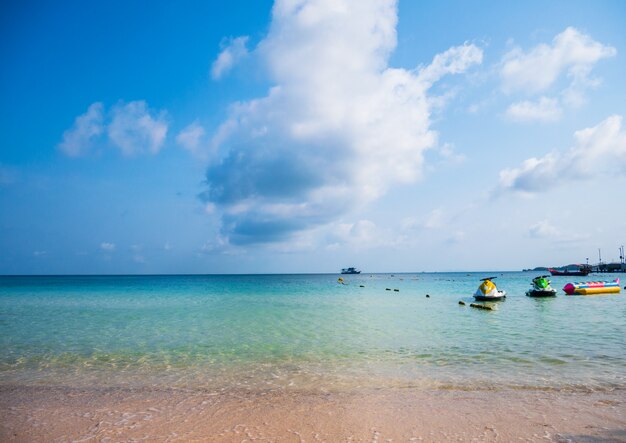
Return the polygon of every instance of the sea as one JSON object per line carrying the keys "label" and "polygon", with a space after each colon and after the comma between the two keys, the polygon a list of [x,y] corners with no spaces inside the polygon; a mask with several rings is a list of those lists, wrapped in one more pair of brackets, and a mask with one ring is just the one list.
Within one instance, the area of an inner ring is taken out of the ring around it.
{"label": "sea", "polygon": [[[445,273],[256,275],[58,276],[0,276],[0,386],[120,387],[172,387],[185,389],[325,392],[391,388],[485,390],[516,389],[588,391],[609,391],[626,389],[626,298],[624,293],[599,296],[566,296],[561,287],[582,277],[552,277],[552,286],[560,291],[555,298],[535,299],[524,296],[536,272],[496,272],[488,273]],[[494,276],[498,288],[508,293],[505,301],[493,303],[494,311],[470,308],[480,278]],[[612,280],[621,274],[591,274],[583,280]]]}

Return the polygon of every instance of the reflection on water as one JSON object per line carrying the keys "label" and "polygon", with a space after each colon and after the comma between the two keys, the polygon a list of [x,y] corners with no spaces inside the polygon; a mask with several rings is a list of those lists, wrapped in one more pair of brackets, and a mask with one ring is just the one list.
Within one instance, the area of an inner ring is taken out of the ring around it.
{"label": "reflection on water", "polygon": [[[536,299],[524,296],[533,274],[519,272],[499,274],[498,287],[507,291],[507,300],[495,303],[493,312],[469,308],[480,274],[364,274],[344,277],[345,285],[338,284],[336,275],[85,277],[0,277],[0,383],[87,385],[161,385],[185,387],[272,389],[350,389],[358,386],[487,389],[503,387],[529,388],[624,389],[626,371],[626,306],[623,295],[596,297],[568,297],[560,293],[556,298]],[[567,281],[567,277],[554,277],[553,286],[560,289]]]}

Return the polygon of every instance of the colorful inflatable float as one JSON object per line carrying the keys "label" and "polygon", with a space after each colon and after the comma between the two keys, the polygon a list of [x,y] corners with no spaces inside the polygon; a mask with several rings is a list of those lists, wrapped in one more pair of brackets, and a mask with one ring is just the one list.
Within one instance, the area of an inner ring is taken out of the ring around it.
{"label": "colorful inflatable float", "polygon": [[593,295],[598,294],[619,293],[621,289],[620,286],[620,280],[618,278],[612,281],[580,282],[568,283],[562,288],[567,295]]}

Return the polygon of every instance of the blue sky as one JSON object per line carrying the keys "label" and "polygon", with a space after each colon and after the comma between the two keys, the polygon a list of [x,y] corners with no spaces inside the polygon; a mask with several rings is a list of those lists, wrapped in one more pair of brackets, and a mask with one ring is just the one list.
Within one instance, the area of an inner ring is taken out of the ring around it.
{"label": "blue sky", "polygon": [[597,260],[599,247],[605,260],[618,259],[626,228],[626,81],[626,5],[620,1],[580,2],[451,2],[285,0],[213,2],[4,2],[0,8],[0,249],[0,274],[97,273],[235,273],[330,272],[352,265],[367,271],[503,270]]}

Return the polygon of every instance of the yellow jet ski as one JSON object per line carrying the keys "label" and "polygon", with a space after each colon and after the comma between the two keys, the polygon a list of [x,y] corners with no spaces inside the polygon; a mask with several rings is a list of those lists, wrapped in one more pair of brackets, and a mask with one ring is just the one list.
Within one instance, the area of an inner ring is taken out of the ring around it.
{"label": "yellow jet ski", "polygon": [[489,277],[479,280],[482,282],[476,291],[474,295],[475,300],[480,301],[493,301],[502,300],[506,298],[506,291],[501,291],[497,289],[496,285],[492,281],[497,277]]}

